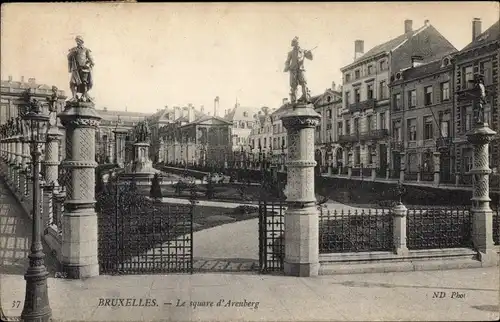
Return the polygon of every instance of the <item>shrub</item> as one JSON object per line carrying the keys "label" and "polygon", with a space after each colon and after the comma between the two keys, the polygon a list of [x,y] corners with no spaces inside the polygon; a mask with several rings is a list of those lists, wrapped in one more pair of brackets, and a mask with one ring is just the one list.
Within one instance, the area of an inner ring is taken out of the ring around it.
{"label": "shrub", "polygon": [[162,197],[162,193],[161,189],[159,176],[158,173],[155,173],[153,178],[150,190],[150,197],[154,199],[159,199]]}
{"label": "shrub", "polygon": [[234,213],[237,214],[246,214],[255,213],[259,211],[259,207],[246,205],[240,205],[234,209]]}

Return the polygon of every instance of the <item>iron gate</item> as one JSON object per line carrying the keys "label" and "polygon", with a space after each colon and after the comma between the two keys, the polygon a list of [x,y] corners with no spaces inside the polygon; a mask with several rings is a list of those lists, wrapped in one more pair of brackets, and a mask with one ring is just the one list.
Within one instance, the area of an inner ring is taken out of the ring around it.
{"label": "iron gate", "polygon": [[98,226],[99,245],[98,250],[100,272],[104,274],[144,274],[167,273],[193,273],[193,211],[194,203],[186,205],[177,204],[173,205],[157,203],[137,193],[137,187],[133,181],[115,181],[111,181],[97,194]]}
{"label": "iron gate", "polygon": [[261,196],[259,200],[259,267],[261,273],[279,272],[283,271],[284,256],[285,252],[284,247],[284,207],[285,205],[283,192],[284,182],[279,182],[277,176],[273,175],[271,171],[263,171],[262,188]]}

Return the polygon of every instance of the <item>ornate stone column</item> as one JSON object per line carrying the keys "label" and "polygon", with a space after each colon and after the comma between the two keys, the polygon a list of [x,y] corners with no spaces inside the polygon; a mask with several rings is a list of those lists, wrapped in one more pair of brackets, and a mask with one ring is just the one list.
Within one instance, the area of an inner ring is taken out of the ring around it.
{"label": "ornate stone column", "polygon": [[21,177],[23,168],[22,167],[22,138],[23,137],[19,136],[16,139],[16,151],[15,172],[15,191],[17,192],[21,192]]}
{"label": "ornate stone column", "polygon": [[62,217],[62,251],[61,249],[63,271],[67,273],[69,278],[83,278],[99,275],[98,256],[97,216],[95,210],[95,198],[94,194],[95,180],[95,168],[97,164],[95,160],[95,134],[101,118],[96,111],[92,102],[74,102],[68,101],[64,111],[58,115],[66,129],[66,159],[61,162],[61,167],[68,169],[69,179],[66,188],[66,199],[64,205],[64,213]]}
{"label": "ornate stone column", "polygon": [[124,156],[125,152],[125,136],[128,130],[116,128],[113,132],[115,137],[114,142],[114,147],[115,151],[114,153],[115,157],[114,162],[121,168],[125,167],[124,166],[125,160]]}
{"label": "ornate stone column", "polygon": [[399,180],[400,182],[404,182],[405,176],[406,160],[406,156],[405,152],[400,152],[400,176]]}
{"label": "ornate stone column", "polygon": [[319,264],[319,214],[316,203],[315,192],[315,181],[314,168],[316,164],[314,153],[314,141],[315,127],[320,123],[320,115],[314,109],[312,104],[299,104],[293,104],[281,119],[287,131],[288,151],[288,159],[287,164],[288,174],[286,191],[287,201],[287,208],[284,219],[285,229],[284,235],[285,245],[284,271],[286,275],[299,276],[318,276]]}
{"label": "ornate stone column", "polygon": [[435,185],[439,185],[440,183],[440,159],[441,153],[439,152],[433,152],[434,173],[434,183]]}
{"label": "ornate stone column", "polygon": [[490,142],[497,133],[490,129],[486,123],[477,123],[471,132],[467,133],[467,139],[473,146],[473,167],[470,171],[473,177],[473,196],[472,198],[473,206],[472,210],[473,214],[472,232],[474,248],[478,251],[480,259],[484,265],[497,265],[498,261],[498,255],[494,249],[493,236],[493,214],[490,207],[489,188],[489,175],[492,171],[489,167],[488,148]]}

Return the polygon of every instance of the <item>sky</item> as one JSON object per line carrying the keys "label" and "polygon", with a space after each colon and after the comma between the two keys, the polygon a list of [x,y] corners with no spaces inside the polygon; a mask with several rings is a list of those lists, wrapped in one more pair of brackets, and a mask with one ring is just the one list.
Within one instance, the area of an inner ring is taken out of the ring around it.
{"label": "sky", "polygon": [[420,28],[426,19],[459,50],[466,46],[472,39],[471,22],[473,18],[481,18],[483,31],[499,20],[499,5],[495,2],[418,2],[256,3],[42,3],[23,3],[1,4],[1,79],[6,80],[10,74],[14,80],[36,78],[37,83],[55,85],[69,94],[69,77],[66,54],[75,44],[74,37],[81,35],[94,57],[94,87],[90,93],[98,108],[144,112],[154,112],[166,106],[185,106],[190,103],[196,107],[205,106],[205,111],[212,111],[214,98],[220,96],[219,116],[226,109],[232,108],[237,100],[241,106],[278,108],[284,98],[289,96],[289,76],[283,70],[291,39],[298,35],[302,48],[315,48],[313,61],[306,61],[307,77],[312,96],[324,92],[332,83],[341,84],[340,68],[352,63],[354,55],[354,40],[364,40],[364,52],[403,33],[405,19],[413,20],[413,29]]}

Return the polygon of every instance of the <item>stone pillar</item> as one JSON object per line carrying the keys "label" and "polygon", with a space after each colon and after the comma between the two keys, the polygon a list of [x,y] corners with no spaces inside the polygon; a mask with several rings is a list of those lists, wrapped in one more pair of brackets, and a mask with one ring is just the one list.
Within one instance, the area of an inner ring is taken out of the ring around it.
{"label": "stone pillar", "polygon": [[332,176],[332,157],[330,156],[328,160],[328,176]]}
{"label": "stone pillar", "polygon": [[375,181],[376,177],[376,170],[375,165],[372,165],[371,172],[371,180],[374,181]]}
{"label": "stone pillar", "polygon": [[285,248],[284,271],[286,275],[297,276],[318,276],[319,264],[319,215],[316,203],[314,183],[315,179],[314,170],[316,163],[314,156],[314,141],[315,127],[320,123],[320,115],[314,111],[312,103],[307,105],[297,103],[282,116],[282,121],[287,131],[288,151],[288,175],[286,191],[287,205],[284,221],[285,228],[284,232]]}
{"label": "stone pillar", "polygon": [[400,152],[400,180],[398,181],[403,182],[404,182],[405,172],[406,162],[405,157],[406,159],[406,156],[404,152]]}
{"label": "stone pillar", "polygon": [[407,219],[407,208],[400,202],[392,208],[393,220],[393,237],[394,249],[396,254],[404,256],[404,255],[408,254],[408,249],[406,243],[407,235],[406,231],[407,225],[406,223]]}
{"label": "stone pillar", "polygon": [[421,171],[422,171],[420,167],[419,166],[419,171],[417,173],[417,182],[418,184],[421,180]]}
{"label": "stone pillar", "polygon": [[21,192],[21,185],[22,165],[22,146],[23,144],[20,136],[16,140],[16,159],[15,164],[16,162],[15,169],[15,191],[17,192]]}
{"label": "stone pillar", "polygon": [[493,237],[493,213],[490,207],[489,188],[489,175],[492,171],[489,167],[488,147],[496,132],[490,129],[486,123],[478,123],[467,135],[467,139],[473,146],[473,158],[474,162],[473,167],[470,171],[473,177],[473,196],[472,198],[473,206],[472,210],[473,214],[473,229],[472,233],[474,248],[478,251],[480,259],[484,265],[497,265],[498,261],[498,256],[494,248]]}
{"label": "stone pillar", "polygon": [[456,173],[455,176],[455,186],[458,186],[460,181],[460,177],[459,173]]}
{"label": "stone pillar", "polygon": [[62,217],[62,238],[61,259],[63,270],[69,278],[84,278],[99,275],[98,253],[97,216],[95,209],[95,198],[94,194],[95,180],[95,168],[97,164],[95,160],[95,134],[101,118],[96,111],[93,102],[72,102],[68,101],[64,111],[59,116],[61,122],[66,128],[66,158],[60,165],[68,170],[69,179],[66,188],[66,199],[64,205],[64,213]]}
{"label": "stone pillar", "polygon": [[434,183],[435,185],[439,185],[440,183],[440,159],[441,153],[439,152],[434,152],[433,154],[434,172]]}
{"label": "stone pillar", "polygon": [[352,176],[352,164],[350,161],[348,164],[348,178],[350,179]]}

